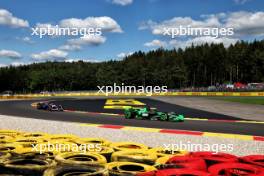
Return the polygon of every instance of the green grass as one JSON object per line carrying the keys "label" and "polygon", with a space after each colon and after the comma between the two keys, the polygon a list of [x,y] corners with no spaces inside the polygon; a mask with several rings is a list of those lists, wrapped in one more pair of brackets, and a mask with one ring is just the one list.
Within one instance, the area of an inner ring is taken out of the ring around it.
{"label": "green grass", "polygon": [[223,100],[223,101],[236,102],[248,104],[253,104],[264,105],[264,97],[209,97],[210,99]]}

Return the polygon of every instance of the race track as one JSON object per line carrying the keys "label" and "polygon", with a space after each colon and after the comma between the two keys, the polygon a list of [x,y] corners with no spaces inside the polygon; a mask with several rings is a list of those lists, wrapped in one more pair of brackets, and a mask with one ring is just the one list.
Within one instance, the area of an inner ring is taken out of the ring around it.
{"label": "race track", "polygon": [[[4,101],[0,102],[0,114],[17,116],[40,119],[63,121],[86,123],[106,124],[130,126],[143,127],[186,130],[210,132],[227,133],[251,135],[264,136],[263,124],[251,123],[242,123],[219,121],[189,120],[179,123],[154,121],[144,120],[126,119],[121,116],[115,116],[92,113],[57,112],[48,112],[32,108],[30,104],[39,100],[22,100],[20,101]],[[187,118],[202,118],[224,120],[240,120],[237,118],[208,112],[184,107],[155,100],[144,98],[145,99],[140,98],[139,101],[145,103],[146,105],[155,107],[162,111],[174,111],[180,114],[184,114]],[[60,99],[54,100],[55,103],[62,104],[65,109],[72,109],[81,111],[94,112],[117,113],[122,113],[122,110],[110,109],[105,109],[104,107],[106,99]]]}

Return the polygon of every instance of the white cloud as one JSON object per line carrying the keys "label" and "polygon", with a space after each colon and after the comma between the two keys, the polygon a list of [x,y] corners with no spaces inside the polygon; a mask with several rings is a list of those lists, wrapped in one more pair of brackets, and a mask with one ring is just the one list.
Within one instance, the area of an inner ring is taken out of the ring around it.
{"label": "white cloud", "polygon": [[77,29],[84,28],[88,29],[92,28],[97,29],[101,28],[100,33],[99,35],[95,30],[95,35],[86,35],[76,39],[70,39],[63,45],[59,47],[60,50],[69,51],[77,51],[82,49],[82,46],[86,45],[95,46],[105,43],[106,39],[106,37],[102,36],[102,32],[108,32],[121,33],[123,32],[120,26],[115,20],[111,18],[106,16],[101,16],[103,17],[88,17],[84,19],[70,18],[61,20],[58,25],[53,25],[49,23],[37,23],[35,27],[36,29],[37,27],[39,32],[39,28],[47,28],[45,29],[52,28],[79,28]]}
{"label": "white cloud", "polygon": [[159,35],[163,35],[164,31],[164,28],[179,28],[179,26],[183,26],[188,27],[186,26],[197,27],[204,27],[202,28],[211,27],[219,27],[221,24],[217,16],[212,16],[208,17],[204,20],[195,20],[189,17],[175,17],[171,19],[160,22],[160,23],[150,20],[146,22],[143,22],[139,27],[140,30],[146,29],[150,29],[152,33],[152,34]]}
{"label": "white cloud", "polygon": [[126,53],[122,52],[118,54],[117,57],[119,58],[123,58],[129,56],[133,54],[133,52],[130,52]]}
{"label": "white cloud", "polygon": [[20,59],[22,56],[19,52],[11,50],[0,50],[0,57],[14,59]]}
{"label": "white cloud", "polygon": [[246,4],[244,3],[251,1],[249,0],[235,0],[233,1],[237,4]]}
{"label": "white cloud", "polygon": [[231,45],[232,44],[236,43],[239,40],[237,39],[233,39],[222,37],[224,38],[215,38],[208,36],[204,37],[198,37],[191,39],[185,40],[172,40],[169,42],[170,46],[174,47],[175,48],[183,48],[183,49],[192,45],[193,44],[194,46],[201,45],[207,43],[209,44],[214,43],[216,44],[223,43],[224,46],[227,47]]}
{"label": "white cloud", "polygon": [[41,61],[42,60],[52,60],[50,61],[57,60],[65,60],[68,54],[67,52],[60,50],[56,49],[52,49],[48,51],[44,51],[40,53],[36,54],[32,54],[31,57],[32,58],[35,60]]}
{"label": "white cloud", "polygon": [[17,28],[22,27],[29,27],[29,25],[28,21],[15,17],[14,15],[7,10],[3,9],[0,9],[0,25],[4,25]]}
{"label": "white cloud", "polygon": [[[196,28],[233,28],[234,35],[230,36],[220,36],[217,38],[210,36],[178,36],[177,40],[172,40],[168,38],[165,38],[165,42],[169,44],[166,46],[172,46],[178,48],[184,48],[193,44],[196,45],[200,45],[206,43],[223,43],[225,47],[230,45],[245,37],[257,37],[264,36],[264,12],[260,11],[259,12],[255,12],[237,11],[239,12],[223,13],[205,15],[201,15],[200,21],[189,17],[177,17],[159,22],[157,22],[150,20],[141,24],[139,27],[139,30],[150,30],[153,35],[164,35],[164,28],[179,28],[179,26],[186,27],[190,26]],[[161,46],[163,45],[159,40],[154,40],[151,42],[146,43],[143,45],[152,47],[157,46]]]}
{"label": "white cloud", "polygon": [[3,67],[7,67],[9,65],[3,64],[0,63],[0,68]]}
{"label": "white cloud", "polygon": [[191,17],[175,17],[171,19],[162,21],[160,22],[156,22],[151,20],[142,23],[139,27],[140,30],[148,29],[155,35],[163,35],[164,31],[164,28],[179,28],[179,26],[187,27],[188,26],[195,28],[233,28],[235,36],[260,36],[264,35],[264,12],[260,11],[258,12],[254,12],[238,11],[240,12],[224,13],[215,14],[207,15],[201,15],[201,19],[199,20],[192,19]]}
{"label": "white cloud", "polygon": [[125,6],[133,3],[133,0],[112,0],[112,3],[115,4]]}
{"label": "white cloud", "polygon": [[154,40],[153,40],[150,42],[145,43],[144,46],[149,47],[164,47],[168,44],[164,41],[161,41],[156,39]]}
{"label": "white cloud", "polygon": [[106,38],[102,36],[96,35],[87,35],[89,36],[84,36],[77,39],[72,39],[68,40],[67,44],[70,45],[75,45],[79,46],[86,45],[99,45],[105,42],[106,40]]}
{"label": "white cloud", "polygon": [[16,37],[16,39],[22,41],[26,43],[31,44],[36,43],[33,41],[32,40],[30,37],[21,37],[23,38],[19,37]]}
{"label": "white cloud", "polygon": [[101,31],[111,32],[115,32],[119,33],[123,32],[120,26],[115,20],[110,17],[106,16],[101,16],[103,17],[88,17],[84,19],[73,18],[65,19],[60,21],[59,24],[60,27],[71,28],[100,28],[103,30]]}
{"label": "white cloud", "polygon": [[226,19],[224,20],[226,21],[225,26],[232,27],[234,28],[236,34],[237,33],[239,35],[253,35],[260,36],[264,35],[264,12],[254,12],[256,13],[241,11],[239,12],[235,12],[228,14]]}
{"label": "white cloud", "polygon": [[85,36],[75,39],[69,39],[66,44],[59,47],[60,50],[69,51],[77,51],[82,49],[82,46],[88,45],[92,46],[96,46],[102,44],[106,41],[106,38],[102,36],[96,35],[87,35],[89,36]]}
{"label": "white cloud", "polygon": [[83,48],[79,45],[74,45],[66,44],[61,46],[58,48],[58,49],[66,51],[78,51],[82,49]]}
{"label": "white cloud", "polygon": [[30,63],[20,62],[13,62],[9,65],[14,66],[15,66],[15,67],[29,64]]}
{"label": "white cloud", "polygon": [[72,59],[66,59],[65,62],[71,62],[69,63],[81,61],[86,62],[90,62],[97,63],[101,61],[94,59],[81,59],[76,58]]}

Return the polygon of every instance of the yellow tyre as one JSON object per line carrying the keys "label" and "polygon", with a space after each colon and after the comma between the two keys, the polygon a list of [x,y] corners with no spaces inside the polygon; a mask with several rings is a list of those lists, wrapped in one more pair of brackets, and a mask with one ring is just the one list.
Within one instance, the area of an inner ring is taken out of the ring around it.
{"label": "yellow tyre", "polygon": [[155,167],[144,164],[139,163],[127,162],[112,162],[107,164],[107,167],[109,171],[109,175],[112,176],[123,176],[130,174],[128,175],[133,175],[146,172],[153,171],[157,169]]}
{"label": "yellow tyre", "polygon": [[172,157],[174,156],[172,155],[169,155],[161,157],[156,160],[155,164],[158,165],[166,164],[167,161]]}
{"label": "yellow tyre", "polygon": [[103,164],[107,163],[107,161],[105,157],[99,154],[95,153],[75,153],[70,152],[66,153],[63,153],[56,155],[55,159],[58,163],[71,165],[74,164],[90,165],[95,164],[95,165],[99,164]]}
{"label": "yellow tyre", "polygon": [[28,147],[32,147],[32,146],[42,142],[44,141],[41,139],[32,138],[26,137],[17,137],[14,142],[16,144],[22,145],[22,146],[27,148]]}
{"label": "yellow tyre", "polygon": [[110,141],[100,138],[78,138],[78,139],[73,142],[75,142],[79,144],[99,144],[103,146],[108,146],[112,143]]}
{"label": "yellow tyre", "polygon": [[17,153],[15,152],[21,150],[24,148],[20,145],[16,144],[12,143],[14,144],[8,144],[0,145],[0,152],[5,153]]}
{"label": "yellow tyre", "polygon": [[35,159],[50,160],[54,160],[55,156],[55,154],[51,152],[41,152],[43,153],[37,152],[30,150],[29,150],[24,149],[19,152],[21,153],[14,153],[13,156],[17,158],[26,158]]}
{"label": "yellow tyre", "polygon": [[0,152],[0,166],[1,164],[2,163],[7,159],[11,157],[11,154],[9,153],[4,152]]}
{"label": "yellow tyre", "polygon": [[146,150],[149,148],[146,145],[138,143],[128,142],[116,142],[118,143],[113,143],[109,146],[112,147],[115,151],[128,150],[133,150],[137,149],[137,150],[139,149]]}
{"label": "yellow tyre", "polygon": [[149,151],[157,154],[159,158],[160,157],[166,156],[168,155],[179,156],[183,156],[188,154],[190,152],[186,151],[180,151],[171,149],[167,149],[160,147],[155,148],[149,149]]}
{"label": "yellow tyre", "polygon": [[110,147],[104,146],[102,146],[98,149],[100,150],[90,151],[89,149],[89,152],[92,152],[97,153],[104,156],[107,160],[109,163],[111,160],[111,156],[114,151],[114,149]]}
{"label": "yellow tyre", "polygon": [[5,162],[4,163],[4,168],[5,168],[16,173],[22,174],[25,175],[42,175],[43,173],[47,168],[53,167],[57,164],[55,162],[50,160],[33,159],[29,159],[23,158],[25,159],[14,159],[8,160]]}
{"label": "yellow tyre", "polygon": [[93,165],[89,166],[85,165],[71,165],[66,167],[64,166],[59,166],[47,169],[44,173],[43,176],[107,176],[109,175],[108,172],[107,168],[104,166],[99,166]]}
{"label": "yellow tyre", "polygon": [[118,151],[113,153],[111,157],[111,161],[128,162],[133,162],[146,164],[151,165],[155,164],[155,162],[157,158],[157,154],[152,152],[150,152],[146,150],[128,150],[124,151]]}
{"label": "yellow tyre", "polygon": [[71,152],[74,150],[72,149],[78,148],[77,144],[70,142],[69,142],[62,140],[53,140],[55,141],[51,141],[40,143],[39,142],[37,146],[35,146],[34,150],[41,152],[39,153],[46,152],[50,152],[56,154],[62,153],[65,152]]}
{"label": "yellow tyre", "polygon": [[15,138],[11,136],[5,135],[1,135],[0,133],[0,146],[2,144],[6,144],[14,142]]}
{"label": "yellow tyre", "polygon": [[52,134],[54,135],[49,135],[48,141],[59,141],[57,140],[61,141],[65,141],[76,140],[78,137],[74,135],[68,134]]}
{"label": "yellow tyre", "polygon": [[0,130],[0,135],[5,135],[15,137],[23,133],[13,130]]}
{"label": "yellow tyre", "polygon": [[42,132],[36,133],[37,132],[33,133],[24,133],[19,136],[21,136],[26,138],[35,139],[33,138],[38,139],[40,139],[44,141],[46,140],[47,141],[49,137],[50,136],[46,133],[40,133]]}

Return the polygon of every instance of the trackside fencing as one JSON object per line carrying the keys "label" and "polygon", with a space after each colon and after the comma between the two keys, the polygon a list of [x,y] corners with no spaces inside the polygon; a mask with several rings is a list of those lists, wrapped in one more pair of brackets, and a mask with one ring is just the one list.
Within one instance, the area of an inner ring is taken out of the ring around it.
{"label": "trackside fencing", "polygon": [[22,94],[7,96],[0,96],[0,99],[23,99],[47,97],[70,97],[77,96],[75,97],[82,96],[106,96],[104,97],[111,96],[238,96],[245,97],[245,96],[254,97],[254,96],[263,97],[264,96],[264,92],[172,92],[154,93],[150,94],[144,93],[111,93],[107,94],[94,92],[71,92],[69,93],[61,93],[41,94]]}

